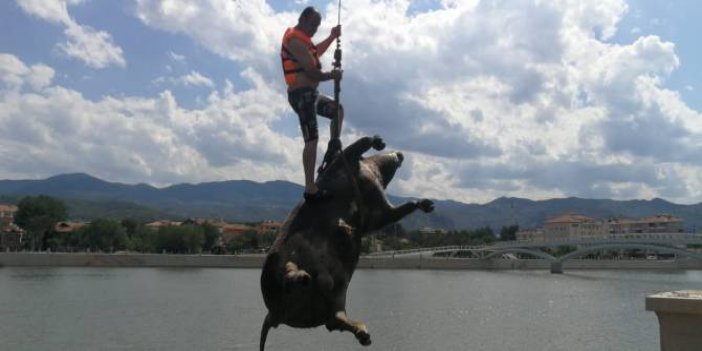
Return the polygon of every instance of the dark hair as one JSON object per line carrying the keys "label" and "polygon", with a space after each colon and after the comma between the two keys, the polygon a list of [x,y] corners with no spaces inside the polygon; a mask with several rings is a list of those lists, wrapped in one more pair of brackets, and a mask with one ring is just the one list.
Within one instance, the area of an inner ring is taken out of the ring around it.
{"label": "dark hair", "polygon": [[314,16],[318,16],[321,17],[320,13],[318,12],[316,8],[312,6],[307,6],[301,13],[299,17],[299,22],[301,22],[305,19],[307,19],[314,15]]}

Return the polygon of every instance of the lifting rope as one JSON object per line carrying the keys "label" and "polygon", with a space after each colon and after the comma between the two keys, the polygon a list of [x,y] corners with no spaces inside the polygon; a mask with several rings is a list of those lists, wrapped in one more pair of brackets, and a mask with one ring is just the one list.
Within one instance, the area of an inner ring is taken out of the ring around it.
{"label": "lifting rope", "polygon": [[[330,139],[328,146],[321,165],[318,169],[319,174],[323,173],[332,161],[335,154],[341,150],[341,144],[340,140],[341,136],[340,113],[341,108],[340,97],[340,93],[341,89],[340,84],[340,79],[334,79],[334,96],[335,110],[334,115],[332,118],[332,125]],[[336,37],[336,48],[334,52],[334,60],[332,64],[335,70],[341,71],[342,66],[341,62],[342,58],[342,54],[340,36]],[[340,26],[341,14],[341,0],[338,1],[338,18],[337,25]]]}
{"label": "lifting rope", "polygon": [[[335,119],[338,127],[339,120],[340,102],[340,79],[335,79],[334,84],[334,100],[337,106],[336,110]],[[334,60],[333,65],[334,69],[341,70],[341,63],[342,55],[340,37],[339,35],[336,39],[336,48],[334,54]],[[341,14],[341,0],[339,0],[338,5],[338,20],[337,25],[340,26]],[[339,134],[335,137],[340,138]],[[338,133],[340,134],[340,129]]]}
{"label": "lifting rope", "polygon": [[[359,224],[357,230],[365,231],[366,210],[363,205],[363,199],[357,178],[352,169],[342,150],[340,150],[339,156],[349,177],[349,180],[352,186],[359,216]],[[336,112],[334,118],[335,123],[338,128],[338,134],[336,138],[340,139],[340,134],[341,130],[339,122],[339,115],[341,110],[340,97],[340,93],[341,89],[340,84],[341,79],[335,79],[334,84],[334,99],[336,106]],[[334,69],[341,70],[342,68],[342,54],[340,36],[336,38],[336,48],[334,54],[334,60],[333,65]],[[341,0],[338,0],[338,18],[337,25],[341,25]],[[340,140],[337,144],[341,147]]]}

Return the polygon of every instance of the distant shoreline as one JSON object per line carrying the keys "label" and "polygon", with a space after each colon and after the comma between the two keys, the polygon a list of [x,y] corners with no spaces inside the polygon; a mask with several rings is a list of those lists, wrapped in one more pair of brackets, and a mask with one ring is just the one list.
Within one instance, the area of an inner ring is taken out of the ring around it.
{"label": "distant shoreline", "polygon": [[[264,254],[232,255],[204,255],[121,253],[117,254],[97,253],[60,253],[38,252],[2,252],[0,256],[0,267],[171,267],[194,268],[249,268],[260,269],[265,258]],[[360,257],[358,269],[426,269],[449,270],[549,270],[549,261],[539,259],[517,260],[496,259],[490,260],[416,257],[396,258]],[[674,260],[575,260],[565,261],[564,270],[607,269],[616,269],[629,270],[633,269],[652,270],[702,270],[702,262],[688,259]]]}

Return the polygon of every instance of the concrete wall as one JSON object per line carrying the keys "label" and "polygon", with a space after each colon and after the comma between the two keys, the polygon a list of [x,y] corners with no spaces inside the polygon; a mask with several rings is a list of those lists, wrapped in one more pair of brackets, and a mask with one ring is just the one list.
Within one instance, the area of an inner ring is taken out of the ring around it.
{"label": "concrete wall", "polygon": [[84,267],[88,266],[105,267],[218,267],[261,268],[263,261],[263,255],[174,255],[152,254],[110,254],[88,253],[0,253],[0,266],[77,266]]}
{"label": "concrete wall", "polygon": [[681,291],[666,292],[648,296],[646,299],[646,309],[650,311],[655,311],[659,321],[660,327],[660,343],[662,351],[699,351],[702,347],[702,335],[699,330],[702,330],[702,291],[698,290],[685,290]]}
{"label": "concrete wall", "polygon": [[[541,259],[519,260],[496,259],[490,260],[443,258],[384,258],[362,257],[359,263],[359,268],[376,269],[501,269],[537,269],[550,270],[550,261]],[[649,270],[664,269],[702,269],[702,261],[688,260],[581,260],[566,260],[563,270],[576,269],[639,269]]]}
{"label": "concrete wall", "polygon": [[[0,266],[75,266],[84,267],[88,266],[107,267],[219,267],[242,268],[261,268],[264,259],[264,255],[175,255],[153,254],[110,254],[88,253],[6,253],[0,253]],[[529,260],[510,260],[498,259],[488,260],[445,258],[427,258],[415,256],[408,258],[388,258],[360,257],[358,269],[438,269],[442,270],[455,269],[550,269],[550,261],[537,259]],[[564,270],[581,269],[702,269],[702,261],[688,260],[684,259],[675,261],[649,260],[569,260],[565,262]]]}

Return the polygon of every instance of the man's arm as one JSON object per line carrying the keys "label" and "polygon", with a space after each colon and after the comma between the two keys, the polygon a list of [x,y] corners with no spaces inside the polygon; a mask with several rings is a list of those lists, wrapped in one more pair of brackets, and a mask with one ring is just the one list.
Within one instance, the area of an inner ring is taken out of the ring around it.
{"label": "man's arm", "polygon": [[334,75],[330,72],[323,72],[318,68],[316,66],[314,62],[314,58],[305,45],[300,41],[295,38],[291,39],[287,48],[292,54],[293,56],[302,67],[304,69],[304,73],[311,79],[317,81],[326,81],[334,78]]}
{"label": "man's arm", "polygon": [[338,25],[333,28],[332,29],[329,36],[325,39],[317,44],[316,45],[318,52],[319,56],[321,57],[326,51],[336,38],[340,36],[341,34],[341,27],[342,26]]}

